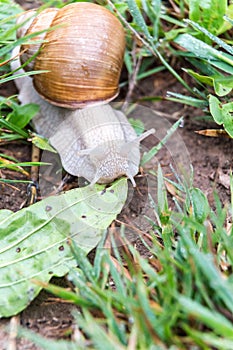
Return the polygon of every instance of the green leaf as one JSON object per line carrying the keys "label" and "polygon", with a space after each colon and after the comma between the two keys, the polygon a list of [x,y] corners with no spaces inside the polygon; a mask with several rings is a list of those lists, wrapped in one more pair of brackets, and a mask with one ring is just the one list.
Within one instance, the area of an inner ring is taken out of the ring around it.
{"label": "green leaf", "polygon": [[17,108],[13,108],[15,109],[10,113],[8,115],[6,120],[11,123],[17,126],[22,129],[23,128],[26,126],[39,111],[39,107],[37,104],[31,103],[32,104],[21,105],[17,105]]}
{"label": "green leaf", "polygon": [[232,90],[233,86],[233,81],[232,77],[211,76],[207,76],[199,74],[190,69],[184,69],[184,71],[185,71],[189,74],[195,79],[199,82],[210,86],[213,86],[217,95],[220,96],[224,96],[226,95]]}
{"label": "green leaf", "polygon": [[213,95],[209,95],[209,103],[210,111],[216,123],[220,125],[223,124],[224,117],[223,116],[222,109],[220,105],[220,101],[214,96]]}
{"label": "green leaf", "polygon": [[213,78],[209,76],[202,75],[195,72],[191,69],[184,69],[185,73],[186,72],[198,81],[202,83],[206,84],[210,86],[213,86]]}
{"label": "green leaf", "polygon": [[43,150],[46,150],[54,153],[58,153],[57,152],[49,143],[48,139],[40,135],[32,133],[32,137],[31,140],[34,145]]}
{"label": "green leaf", "polygon": [[222,96],[224,96],[230,93],[232,89],[231,87],[228,87],[223,84],[220,83],[217,79],[213,79],[213,83],[214,89],[217,95],[221,97]]}
{"label": "green leaf", "polygon": [[224,85],[224,86],[232,89],[233,87],[233,77],[231,76],[227,76],[221,75],[215,78],[216,82],[220,83],[220,84]]}
{"label": "green leaf", "polygon": [[209,1],[201,0],[190,0],[188,1],[189,5],[189,18],[193,21],[197,22],[202,25],[202,26],[208,30],[209,30],[215,34],[218,34],[219,28],[223,25],[224,21],[223,17],[226,13],[227,7],[227,0],[207,0]]}
{"label": "green leaf", "polygon": [[0,33],[1,39],[15,40],[15,32],[12,32],[11,29],[15,24],[15,15],[21,12],[22,12],[22,8],[12,0],[1,0],[0,19]]}
{"label": "green leaf", "polygon": [[38,294],[42,287],[34,283],[32,279],[47,283],[53,276],[62,276],[68,272],[70,268],[76,266],[76,260],[73,255],[70,245],[71,238],[86,254],[95,247],[110,224],[122,209],[127,197],[127,178],[122,178],[109,187],[100,184],[93,187],[88,186],[72,190],[58,196],[52,196],[10,215],[5,211],[1,214],[0,231],[0,317],[7,317],[23,310]]}
{"label": "green leaf", "polygon": [[190,197],[192,206],[193,214],[195,218],[198,222],[203,223],[206,219],[209,213],[209,206],[207,198],[201,190],[197,188],[192,188],[190,191]]}
{"label": "green leaf", "polygon": [[233,137],[233,115],[232,117],[233,109],[233,102],[230,102],[225,104],[221,104],[221,103],[215,96],[211,95],[209,95],[209,104],[210,112],[214,119],[217,124],[219,125],[223,124],[224,128],[228,134],[232,137]]}

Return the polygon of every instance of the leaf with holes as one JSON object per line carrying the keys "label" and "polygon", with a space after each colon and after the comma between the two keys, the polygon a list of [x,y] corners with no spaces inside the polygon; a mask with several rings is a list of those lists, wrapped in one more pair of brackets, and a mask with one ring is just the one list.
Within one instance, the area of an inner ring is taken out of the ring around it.
{"label": "leaf with holes", "polygon": [[31,281],[32,279],[48,283],[52,276],[64,276],[70,268],[76,266],[76,260],[73,255],[70,246],[71,239],[82,249],[85,254],[95,247],[108,227],[122,209],[127,197],[127,178],[122,178],[109,187],[103,185],[89,186],[68,191],[57,196],[52,196],[15,213],[7,210],[0,211],[0,317],[6,317],[16,314],[25,308],[34,299],[42,288]]}

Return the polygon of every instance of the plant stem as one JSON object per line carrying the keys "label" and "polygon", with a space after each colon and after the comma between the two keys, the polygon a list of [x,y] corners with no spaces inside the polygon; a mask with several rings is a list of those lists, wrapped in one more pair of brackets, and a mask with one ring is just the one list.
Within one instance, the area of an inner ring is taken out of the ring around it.
{"label": "plant stem", "polygon": [[163,64],[175,77],[187,90],[193,94],[193,90],[189,86],[176,72],[166,61],[156,48],[153,42],[148,42],[131,26],[116,8],[114,4],[113,4],[111,0],[107,0],[107,2],[113,10],[118,16],[129,30],[134,34],[153,55],[158,57]]}

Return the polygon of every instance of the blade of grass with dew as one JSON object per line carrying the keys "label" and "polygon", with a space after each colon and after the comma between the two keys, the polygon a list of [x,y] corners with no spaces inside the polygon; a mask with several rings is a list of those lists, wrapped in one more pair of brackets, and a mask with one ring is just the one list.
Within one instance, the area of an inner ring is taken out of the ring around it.
{"label": "blade of grass with dew", "polygon": [[231,338],[233,341],[233,326],[231,322],[229,320],[219,313],[215,311],[212,311],[207,308],[203,306],[199,303],[195,301],[181,295],[177,297],[180,304],[182,310],[192,316],[196,319],[204,323],[204,324],[212,329],[218,334],[224,337]]}
{"label": "blade of grass with dew", "polygon": [[1,133],[1,128],[0,130],[0,145],[1,143],[3,144],[18,140],[21,140],[26,139],[24,137],[17,134],[9,133]]}
{"label": "blade of grass with dew", "polygon": [[68,289],[55,285],[47,283],[42,282],[35,279],[31,279],[34,284],[39,286],[51,293],[64,300],[71,302],[76,305],[82,307],[88,307],[92,308],[96,307],[96,304],[91,301],[84,298],[77,293],[68,290]]}
{"label": "blade of grass with dew", "polygon": [[12,80],[13,80],[25,77],[25,76],[29,76],[43,73],[47,73],[49,71],[45,70],[42,70],[38,71],[34,71],[22,73],[15,74],[6,78],[1,78],[0,80],[0,84],[3,84]]}
{"label": "blade of grass with dew", "polygon": [[173,41],[183,47],[188,51],[192,52],[195,56],[201,59],[205,59],[206,60],[211,64],[228,73],[233,74],[233,56],[232,56],[221,51],[213,48],[209,45],[196,38],[189,34],[181,34]]}
{"label": "blade of grass with dew", "polygon": [[147,26],[140,10],[139,9],[137,4],[135,0],[126,0],[128,5],[129,10],[136,23],[142,31],[149,42],[153,42],[153,38],[150,34]]}
{"label": "blade of grass with dew", "polygon": [[233,349],[233,340],[225,337],[219,337],[214,334],[215,333],[207,332],[203,332],[197,331],[193,329],[186,324],[183,324],[182,327],[187,333],[195,342],[199,341],[201,342],[203,347],[207,344],[206,350],[208,350],[213,347],[214,349],[229,350]]}
{"label": "blade of grass with dew", "polygon": [[[194,259],[195,263],[198,267],[202,273],[203,279],[207,280],[209,284],[213,288],[216,298],[218,297],[226,306],[232,313],[233,311],[233,289],[229,282],[224,279],[214,264],[214,260],[212,255],[208,255],[203,253],[199,251],[197,247],[194,243],[189,236],[189,229],[181,228],[178,224],[179,232],[183,241],[193,259]],[[186,226],[190,224],[190,219],[184,217],[184,221],[186,222]],[[199,229],[199,232],[205,232],[205,228],[203,225],[202,229]],[[194,226],[195,228],[195,221]]]}
{"label": "blade of grass with dew", "polygon": [[141,162],[142,167],[144,165],[151,160],[166,143],[167,141],[170,137],[178,128],[183,118],[180,118],[179,120],[174,123],[172,127],[168,130],[166,136],[155,146],[149,151],[143,154]]}
{"label": "blade of grass with dew", "polygon": [[153,41],[156,42],[159,40],[160,30],[160,21],[161,17],[162,7],[161,1],[155,1],[149,2],[145,0],[141,0],[141,5],[142,9],[145,14],[150,20],[150,25],[153,37]]}
{"label": "blade of grass with dew", "polygon": [[29,134],[25,131],[23,130],[19,127],[11,123],[3,118],[0,118],[0,126],[6,127],[8,129],[15,132],[19,135],[24,138],[28,138],[29,136]]}
{"label": "blade of grass with dew", "polygon": [[[86,256],[82,254],[82,259],[77,255],[81,249],[76,245],[74,243],[72,247],[73,251],[73,255],[76,260],[76,262],[82,266],[80,269],[71,269],[69,272],[69,279],[77,288],[80,295],[94,305],[98,309],[102,309],[104,310],[108,301],[108,293],[106,293],[100,288],[96,282],[93,268],[90,270],[89,262]],[[112,305],[115,305],[114,300]],[[84,271],[82,270],[84,266]]]}
{"label": "blade of grass with dew", "polygon": [[[76,320],[77,324],[79,324],[85,331],[88,335],[90,337],[91,337],[94,348],[98,348],[100,350],[125,350],[125,348],[118,338],[111,331],[107,332],[104,329],[101,325],[94,321],[93,317],[89,311],[87,310],[83,310],[83,317],[76,313],[74,313],[74,316]],[[91,323],[92,327],[89,327]]]}
{"label": "blade of grass with dew", "polygon": [[203,74],[207,75],[208,76],[221,76],[223,75],[218,72],[220,71],[216,69],[206,61],[197,59],[198,58],[189,57],[189,62]]}
{"label": "blade of grass with dew", "polygon": [[14,164],[10,163],[6,163],[2,162],[1,158],[0,161],[0,168],[4,168],[4,167],[8,168],[8,166],[10,170],[11,167],[19,166],[17,167],[25,167],[36,166],[51,165],[51,163],[41,162],[18,162]]}
{"label": "blade of grass with dew", "polygon": [[[166,100],[171,101],[177,102],[195,107],[200,108],[204,108],[208,106],[208,102],[204,100],[197,99],[190,96],[186,96],[181,94],[168,91],[167,94],[168,97],[165,98]],[[170,96],[174,96],[175,97],[170,97]]]}
{"label": "blade of grass with dew", "polygon": [[18,180],[6,179],[0,178],[0,183],[11,184],[20,183],[31,184],[34,182],[27,180],[29,181],[25,180]]}

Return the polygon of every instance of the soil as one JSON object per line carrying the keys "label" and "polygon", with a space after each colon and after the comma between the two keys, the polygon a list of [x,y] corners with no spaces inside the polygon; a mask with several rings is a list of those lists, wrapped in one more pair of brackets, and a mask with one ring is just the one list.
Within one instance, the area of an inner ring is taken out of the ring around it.
{"label": "soil", "polygon": [[[202,190],[206,195],[212,207],[214,207],[214,191],[216,190],[223,203],[228,203],[230,199],[230,169],[233,163],[233,140],[225,137],[212,138],[199,135],[195,131],[212,127],[216,129],[216,125],[199,118],[204,112],[176,103],[161,101],[153,104],[149,103],[143,103],[150,108],[157,111],[160,117],[166,119],[172,124],[180,117],[184,115],[184,122],[177,132],[187,150],[188,162],[194,169],[194,185]],[[31,304],[31,305],[16,318],[20,324],[49,338],[57,338],[70,339],[75,331],[71,312],[74,307],[55,298],[49,294],[43,291]],[[139,99],[145,96],[152,96],[165,95],[167,91],[185,92],[180,84],[167,72],[161,72],[155,76],[142,81],[134,90],[133,99]],[[23,206],[27,196],[27,184],[17,184],[12,185],[0,185],[0,208],[16,211]],[[146,208],[142,196],[145,186],[143,173],[136,178],[138,187],[129,203],[119,217],[120,221],[126,219],[133,223],[136,217],[141,217]],[[31,153],[31,146],[23,141],[9,144],[0,144],[0,152],[14,157],[21,161],[30,161]],[[7,349],[9,342],[9,330],[5,328],[13,323],[12,319],[1,319],[0,324],[0,349]],[[157,156],[157,160],[161,163],[165,173],[170,171],[168,165],[171,161],[171,153],[165,146]],[[27,177],[17,172],[3,170],[1,176],[7,178],[27,181]],[[17,92],[13,82],[1,87],[0,96],[10,96]],[[17,349],[40,349],[28,341],[23,339],[17,341]],[[35,2],[23,1],[17,1],[27,9],[32,7]],[[65,279],[53,279],[52,282],[60,284],[65,283]],[[144,253],[139,246],[140,253]],[[140,226],[141,230],[146,228]],[[184,149],[180,149],[181,154]]]}

